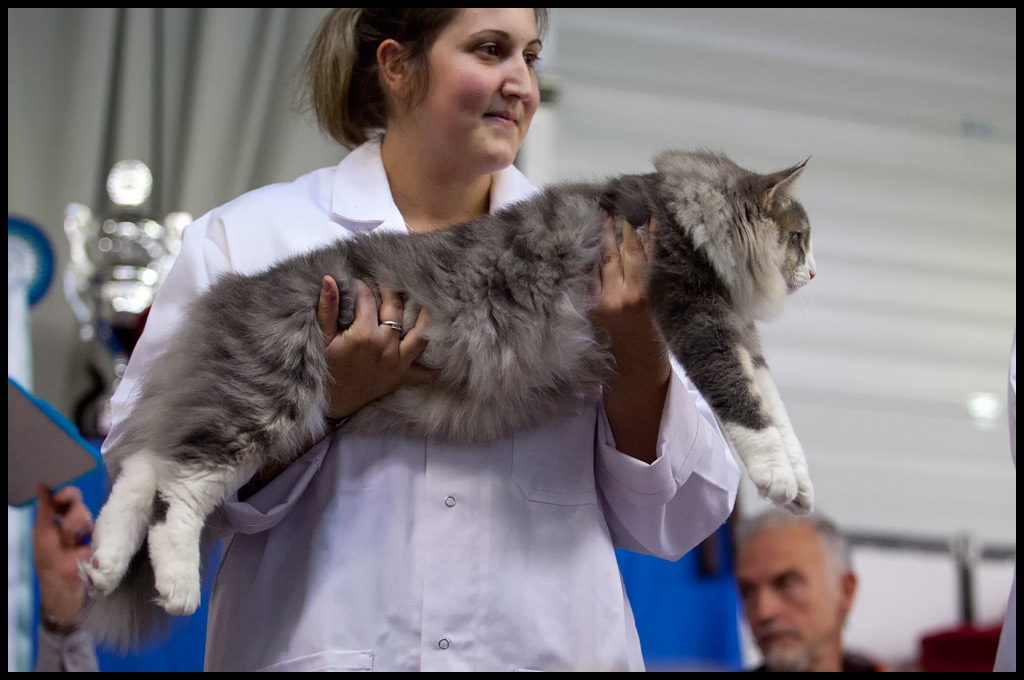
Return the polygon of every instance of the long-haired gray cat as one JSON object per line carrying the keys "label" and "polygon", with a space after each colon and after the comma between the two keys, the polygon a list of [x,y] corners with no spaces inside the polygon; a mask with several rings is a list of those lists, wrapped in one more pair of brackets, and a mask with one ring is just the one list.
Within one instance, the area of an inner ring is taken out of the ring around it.
{"label": "long-haired gray cat", "polygon": [[344,427],[356,432],[408,434],[471,442],[500,437],[532,423],[581,390],[597,390],[613,369],[603,340],[589,320],[599,262],[603,211],[622,216],[635,226],[658,220],[655,235],[640,227],[649,258],[649,305],[666,345],[711,405],[761,494],[799,513],[811,510],[812,492],[804,457],[762,356],[754,322],[781,313],[785,297],[815,276],[806,213],[789,191],[803,164],[767,176],[748,172],[720,154],[672,151],[658,156],[653,174],[622,176],[601,184],[560,185],[501,211],[430,234],[366,234],[281,263],[256,276],[225,275],[195,302],[168,352],[150,368],[124,434],[106,459],[115,483],[95,525],[92,558],[79,567],[93,597],[89,625],[104,640],[125,647],[147,635],[156,614],[189,614],[200,604],[200,536],[209,513],[266,464],[292,458],[302,442],[324,435],[326,358],[316,312],[323,274],[334,276],[341,292],[340,327],[354,320],[355,279],[384,285],[404,295],[407,328],[421,307],[429,310],[428,346],[420,360],[441,372],[435,383],[400,390],[360,409]]}

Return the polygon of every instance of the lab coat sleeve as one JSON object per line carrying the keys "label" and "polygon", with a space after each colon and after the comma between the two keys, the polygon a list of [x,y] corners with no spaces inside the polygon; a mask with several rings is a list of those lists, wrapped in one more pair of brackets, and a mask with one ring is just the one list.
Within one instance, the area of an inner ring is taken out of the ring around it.
{"label": "lab coat sleeve", "polygon": [[662,417],[655,462],[648,464],[626,455],[616,449],[610,426],[602,408],[598,424],[596,460],[596,475],[606,519],[615,546],[676,561],[716,530],[732,513],[740,478],[740,472],[709,407],[675,363]]}

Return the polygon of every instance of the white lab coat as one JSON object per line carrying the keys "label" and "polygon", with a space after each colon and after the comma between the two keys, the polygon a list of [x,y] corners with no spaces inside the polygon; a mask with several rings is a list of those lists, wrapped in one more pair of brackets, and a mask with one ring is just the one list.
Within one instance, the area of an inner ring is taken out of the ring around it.
{"label": "white lab coat", "polygon": [[[674,372],[662,421],[657,460],[649,466],[617,451],[600,401],[580,398],[539,426],[485,447],[454,446],[430,440],[351,436],[343,429],[315,446],[266,487],[242,503],[232,498],[219,512],[231,531],[212,594],[206,654],[206,670],[642,670],[643,663],[636,629],[617,566],[615,546],[677,559],[720,526],[732,510],[740,473],[705,404],[678,371]],[[187,229],[179,258],[159,293],[115,401],[115,421],[124,417],[140,368],[156,357],[192,301],[222,272],[254,273],[281,259],[365,230],[407,230],[390,194],[378,144],[368,143],[351,152],[339,165],[249,193],[201,217]],[[496,175],[491,195],[492,211],[537,190],[512,166]]]}

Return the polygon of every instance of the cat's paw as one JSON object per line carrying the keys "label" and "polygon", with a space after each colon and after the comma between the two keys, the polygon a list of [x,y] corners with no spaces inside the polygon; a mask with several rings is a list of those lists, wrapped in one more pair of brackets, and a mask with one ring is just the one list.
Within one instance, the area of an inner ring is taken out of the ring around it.
{"label": "cat's paw", "polygon": [[86,586],[88,594],[95,600],[110,594],[121,582],[127,570],[135,550],[133,544],[125,538],[133,529],[132,522],[125,522],[119,514],[108,512],[106,506],[97,519],[92,534],[90,557],[77,563],[79,576]]}
{"label": "cat's paw", "polygon": [[179,571],[178,573],[165,573],[157,577],[156,584],[158,595],[155,602],[171,615],[185,616],[193,614],[199,606],[201,599],[199,577]]}
{"label": "cat's paw", "polygon": [[794,514],[803,515],[809,514],[813,510],[814,502],[814,493],[805,456],[802,448],[791,429],[785,427],[783,434],[787,453],[797,484],[797,493],[795,498],[784,507]]}
{"label": "cat's paw", "polygon": [[195,612],[201,602],[201,590],[198,547],[177,545],[172,531],[166,523],[152,526],[149,532],[150,560],[153,568],[155,585],[158,595],[156,602],[171,615],[189,615]]}
{"label": "cat's paw", "polygon": [[786,509],[794,514],[801,515],[809,514],[813,510],[814,504],[814,493],[808,470],[806,464],[802,463],[794,466],[794,473],[797,481],[798,491],[796,496],[791,502],[786,505]]}
{"label": "cat's paw", "polygon": [[90,598],[97,600],[109,595],[119,584],[123,574],[119,575],[114,571],[104,567],[98,559],[90,556],[87,560],[78,561],[77,568],[79,577],[83,582]]}
{"label": "cat's paw", "polygon": [[748,475],[762,496],[779,505],[786,506],[798,497],[799,487],[797,479],[786,451],[782,433],[776,427],[768,427],[762,430],[752,430],[736,425],[726,427],[739,456],[746,466]]}
{"label": "cat's paw", "polygon": [[100,599],[114,591],[121,582],[128,567],[128,560],[120,559],[109,551],[98,550],[93,552],[87,560],[82,560],[77,563],[79,577],[85,585],[87,592],[92,599]]}
{"label": "cat's paw", "polygon": [[786,465],[775,462],[759,462],[748,466],[748,474],[761,495],[778,505],[787,506],[797,499],[799,490],[791,469]]}
{"label": "cat's paw", "polygon": [[812,512],[814,505],[814,497],[813,490],[809,485],[806,488],[802,487],[798,490],[797,496],[783,507],[794,515],[806,515]]}

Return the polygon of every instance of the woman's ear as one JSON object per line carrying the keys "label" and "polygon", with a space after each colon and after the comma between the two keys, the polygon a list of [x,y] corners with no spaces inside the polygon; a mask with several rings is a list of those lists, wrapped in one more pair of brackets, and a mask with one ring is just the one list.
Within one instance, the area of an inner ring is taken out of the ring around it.
{"label": "woman's ear", "polygon": [[381,42],[377,49],[377,61],[381,77],[381,83],[388,98],[395,97],[402,99],[407,98],[411,92],[411,88],[408,65],[405,53],[405,48],[399,43],[391,38]]}

